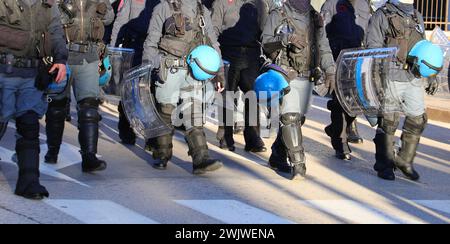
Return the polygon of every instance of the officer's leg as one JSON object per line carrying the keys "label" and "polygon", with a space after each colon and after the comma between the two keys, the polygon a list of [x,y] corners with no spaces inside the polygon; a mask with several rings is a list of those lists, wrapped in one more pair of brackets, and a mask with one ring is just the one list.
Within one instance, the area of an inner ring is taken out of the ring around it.
{"label": "officer's leg", "polygon": [[[264,144],[264,143],[260,137],[259,116],[259,107],[257,102],[255,100],[255,104],[250,104],[250,100],[246,99],[244,101],[245,106],[244,111],[245,121],[245,125],[244,136],[246,145],[245,148],[246,151],[257,152],[263,152],[267,151],[267,149]],[[254,83],[258,75],[258,66],[255,62],[255,60],[248,62],[244,69],[241,70],[239,85],[240,89],[245,93],[253,90]],[[253,116],[250,115],[253,114]]]}
{"label": "officer's leg", "polygon": [[99,133],[99,123],[101,117],[98,111],[100,102],[99,97],[99,86],[98,82],[99,78],[98,67],[98,62],[89,63],[85,62],[83,65],[73,65],[71,69],[75,71],[73,87],[78,106],[78,122],[80,150],[82,157],[82,168],[83,172],[101,171],[107,168],[106,161],[100,160],[96,157]]}
{"label": "officer's leg", "polygon": [[[224,94],[224,105],[223,109],[222,118],[223,126],[220,127],[217,136],[219,140],[220,146],[222,148],[226,148],[231,151],[235,151],[235,145],[234,147],[235,142],[233,136],[233,131],[234,123],[233,119],[235,98],[234,93],[237,89],[237,83],[240,78],[240,68],[238,62],[232,62],[228,74],[228,78],[225,89]],[[223,138],[220,138],[221,134],[223,134]]]}
{"label": "officer's leg", "polygon": [[193,162],[193,174],[203,174],[210,171],[215,171],[222,167],[222,163],[220,160],[210,159],[209,154],[206,137],[203,126],[203,89],[200,82],[196,82],[189,76],[186,83],[197,85],[190,91],[186,91],[182,88],[181,97],[183,102],[180,108],[183,116],[183,123],[186,129],[186,133],[185,138],[189,148],[189,154],[192,158]]}
{"label": "officer's leg", "polygon": [[388,180],[395,180],[394,169],[394,154],[395,132],[397,129],[399,122],[401,116],[397,113],[390,113],[385,115],[379,119],[379,124],[374,141],[376,148],[376,155],[375,153],[376,162],[374,168],[378,173],[378,177]]}
{"label": "officer's leg", "polygon": [[[303,146],[302,132],[301,128],[305,121],[305,115],[308,111],[310,107],[312,96],[312,83],[305,79],[296,79],[291,82],[291,92],[282,98],[280,132],[272,148],[272,154],[270,162],[271,166],[275,166],[279,171],[285,170],[290,168],[290,172],[293,179],[298,175],[304,176],[306,173],[306,163]],[[290,167],[286,167],[285,156],[286,154],[289,159]],[[276,159],[282,160],[276,163]]]}
{"label": "officer's leg", "polygon": [[99,100],[96,98],[85,98],[78,103],[78,118],[79,140],[82,158],[82,168],[83,172],[87,172],[100,171],[106,169],[106,162],[102,160],[99,160],[96,156],[98,144],[100,115],[98,111],[99,104]]}
{"label": "officer's leg", "polygon": [[[158,112],[165,123],[172,126],[172,116],[179,100],[180,92],[180,85],[184,82],[185,72],[179,70],[179,71],[175,73],[169,72],[165,75],[159,75],[162,77],[167,77],[165,81],[161,80],[155,83],[155,98],[158,105]],[[167,168],[167,163],[172,157],[172,153],[173,143],[172,145],[173,132],[171,133],[148,140],[152,142],[151,147],[152,154],[155,161],[153,164],[154,168],[163,170]]]}
{"label": "officer's leg", "polygon": [[40,174],[39,171],[39,155],[40,151],[39,134],[39,117],[37,113],[32,111],[29,111],[16,119],[16,124],[18,136],[16,143],[16,150],[19,169],[19,175],[15,192],[18,195],[26,198],[39,200],[50,195],[45,188],[40,184],[39,179]]}
{"label": "officer's leg", "polygon": [[119,136],[123,144],[132,145],[136,144],[136,135],[131,127],[131,126],[126,116],[122,106],[122,102],[120,102],[118,107],[119,115],[119,120],[118,124]]}
{"label": "officer's leg", "polygon": [[396,167],[402,171],[405,175],[412,180],[418,180],[420,177],[418,173],[414,170],[413,163],[421,136],[427,124],[427,116],[425,112],[424,95],[424,91],[421,86],[413,85],[415,83],[409,83],[408,92],[404,92],[404,110],[406,117],[401,138],[402,142],[402,146],[395,158],[394,162]]}
{"label": "officer's leg", "polygon": [[8,122],[0,122],[0,140],[2,139],[7,130]]}
{"label": "officer's leg", "polygon": [[64,98],[59,100],[52,100],[49,104],[48,109],[46,115],[46,130],[48,151],[45,157],[45,162],[51,164],[56,164],[57,162],[59,152],[62,141],[65,123],[67,112],[67,108],[68,98]]}
{"label": "officer's leg", "polygon": [[244,117],[245,109],[245,105],[243,99],[243,93],[242,91],[238,91],[240,99],[237,99],[235,110],[235,115],[234,132],[232,133],[237,134],[242,134],[245,128],[245,115]]}
{"label": "officer's leg", "polygon": [[[153,165],[154,168],[163,170],[167,168],[168,161],[172,158],[173,152],[172,153],[173,147],[172,141],[173,139],[173,131],[172,133],[154,138],[150,139],[153,143],[152,144],[153,147],[152,150],[155,161]],[[158,110],[161,117],[166,124],[171,125],[172,121],[171,118],[172,114],[175,109],[175,106],[171,104],[161,104],[158,106]]]}
{"label": "officer's leg", "polygon": [[347,139],[348,143],[358,144],[362,144],[364,142],[363,138],[359,135],[359,132],[357,126],[357,121],[356,117],[352,117],[347,114],[346,113],[347,127],[346,129],[347,133]]}
{"label": "officer's leg", "polygon": [[347,139],[347,135],[346,131],[347,125],[347,120],[346,115],[344,111],[337,98],[334,92],[332,100],[328,101],[327,107],[331,112],[331,124],[325,128],[326,134],[331,138],[331,142],[332,146],[336,152],[336,157],[343,160],[351,160],[351,155],[350,157],[351,150],[348,144]]}
{"label": "officer's leg", "polygon": [[72,120],[71,113],[70,109],[71,111],[71,100],[70,96],[71,96],[69,93],[69,97],[66,104],[66,119],[64,119],[68,122],[71,122]]}

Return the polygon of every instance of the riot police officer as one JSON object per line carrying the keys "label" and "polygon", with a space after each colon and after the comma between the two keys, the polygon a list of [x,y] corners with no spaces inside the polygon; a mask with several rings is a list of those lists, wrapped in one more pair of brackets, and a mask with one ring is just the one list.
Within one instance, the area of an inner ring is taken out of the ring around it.
{"label": "riot police officer", "polygon": [[[218,160],[210,159],[205,134],[203,128],[202,90],[207,84],[198,80],[188,68],[187,58],[193,49],[202,44],[214,47],[217,53],[221,53],[213,30],[210,13],[200,1],[184,0],[164,0],[154,8],[152,15],[147,38],[145,42],[143,59],[150,62],[159,69],[158,74],[159,78],[155,83],[155,96],[159,113],[166,123],[179,125],[177,113],[181,110],[182,124],[186,128],[185,138],[189,148],[189,154],[193,160],[193,174],[200,174],[219,169],[223,164]],[[172,158],[172,133],[157,137],[153,151],[153,156],[156,160],[154,167],[158,169],[166,169],[168,161]],[[222,70],[215,80],[219,91],[223,90],[224,75]],[[180,98],[183,103],[178,107]],[[188,108],[184,109],[185,104]]]}
{"label": "riot police officer", "polygon": [[39,155],[40,151],[39,134],[39,120],[44,114],[47,108],[46,99],[43,94],[43,90],[53,81],[60,82],[65,78],[67,54],[58,8],[50,1],[20,0],[1,0],[0,5],[0,71],[1,123],[15,118],[17,131],[16,150],[19,173],[15,194],[26,198],[38,200],[49,196],[48,191],[39,183]]}
{"label": "riot police officer", "polygon": [[[62,21],[67,43],[69,54],[68,64],[72,72],[71,82],[77,103],[80,151],[82,158],[82,172],[90,172],[102,170],[106,169],[106,162],[100,160],[96,157],[98,140],[100,115],[98,111],[99,107],[99,54],[104,47],[102,40],[104,33],[104,26],[110,24],[114,19],[114,12],[108,0],[62,0],[57,4],[62,13]],[[66,92],[53,98],[46,115],[46,127],[48,151],[45,157],[45,162],[51,164],[56,164],[58,157],[64,129],[64,122],[66,111],[66,105],[71,93],[68,85]]]}
{"label": "riot police officer", "polygon": [[280,113],[281,117],[280,131],[272,147],[272,154],[269,160],[270,166],[280,171],[288,173],[294,178],[298,175],[305,176],[306,172],[306,163],[303,145],[301,128],[305,121],[312,97],[313,81],[320,81],[313,71],[320,67],[325,73],[325,83],[328,87],[333,82],[336,69],[328,41],[325,35],[322,18],[312,7],[309,0],[288,0],[282,6],[272,11],[266,23],[262,36],[265,53],[279,66],[287,72],[290,83],[291,91],[281,99]]}
{"label": "riot police officer", "polygon": [[[225,104],[230,104],[224,107],[224,111],[222,120],[223,124],[219,130],[218,137],[220,141],[221,147],[226,147],[231,151],[235,150],[233,135],[233,128],[235,124],[232,120],[227,121],[227,115],[233,116],[234,112],[234,100],[241,98],[233,95],[238,92],[238,88],[245,93],[253,90],[254,82],[258,75],[259,65],[259,59],[261,52],[259,41],[262,31],[260,27],[261,17],[265,14],[260,12],[257,4],[258,0],[217,0],[213,3],[212,14],[212,19],[215,31],[219,38],[223,59],[231,63],[228,73],[228,79],[226,83]],[[267,150],[259,134],[259,117],[250,119],[250,104],[246,99],[244,112],[245,116],[245,125],[244,136],[246,145],[244,150],[254,152],[264,152]],[[221,139],[221,130],[224,130],[224,134]],[[227,107],[233,108],[227,112]]]}
{"label": "riot police officer", "polygon": [[[367,0],[327,0],[322,7],[321,14],[324,18],[327,35],[335,61],[343,49],[356,48],[361,48],[364,42],[365,31],[367,28],[371,10]],[[333,99],[328,102],[328,107],[331,112],[331,124],[325,128],[327,135],[331,137],[331,143],[336,152],[336,157],[345,160],[351,160],[351,150],[348,143],[362,143],[363,139],[358,134],[356,123],[356,118],[348,115],[341,106],[334,92],[332,94]]]}
{"label": "riot police officer", "polygon": [[[427,121],[426,109],[424,102],[424,90],[420,79],[417,79],[411,70],[407,57],[409,52],[413,47],[417,43],[425,38],[425,32],[422,15],[414,8],[412,0],[401,0],[397,1],[390,1],[377,10],[370,20],[367,36],[367,48],[377,48],[391,46],[397,46],[399,50],[396,57],[390,65],[390,70],[388,74],[385,74],[387,80],[385,83],[390,84],[392,91],[386,93],[387,100],[395,98],[401,101],[401,110],[406,116],[403,128],[403,133],[401,138],[402,144],[398,153],[394,152],[395,131],[396,131],[400,121],[400,113],[392,111],[385,110],[383,116],[379,119],[377,132],[374,140],[376,147],[376,163],[374,168],[377,172],[379,177],[386,180],[395,180],[394,168],[398,168],[409,178],[413,180],[418,180],[420,176],[415,170],[413,166],[413,162],[422,132],[424,131]],[[437,83],[436,79],[429,79],[428,93],[433,94],[437,91]]]}
{"label": "riot police officer", "polygon": [[[131,0],[124,2],[119,11],[116,18],[112,32],[111,40],[113,45],[117,47],[121,45],[125,48],[132,48],[135,52],[133,66],[140,65],[142,60],[143,47],[146,37],[151,15],[153,8],[161,1],[157,0],[148,0],[144,1],[138,0]],[[119,136],[123,144],[135,145],[136,140],[136,136],[123,110],[121,102],[118,107],[119,115],[119,121],[118,126]]]}

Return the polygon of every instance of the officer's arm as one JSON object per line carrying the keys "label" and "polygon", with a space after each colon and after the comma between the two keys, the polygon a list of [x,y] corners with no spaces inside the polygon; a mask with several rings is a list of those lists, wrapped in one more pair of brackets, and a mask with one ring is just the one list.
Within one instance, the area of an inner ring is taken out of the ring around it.
{"label": "officer's arm", "polygon": [[[115,46],[120,46],[118,45],[123,44],[118,41],[119,33],[123,27],[125,25],[130,21],[129,17],[130,15],[132,0],[128,0],[124,5],[119,11],[117,14],[113,27],[111,39],[111,43]],[[121,32],[121,36],[123,35]]]}
{"label": "officer's arm", "polygon": [[380,10],[378,10],[371,18],[369,22],[368,31],[367,29],[366,46],[368,48],[381,48],[385,46],[385,34],[388,27],[387,19],[385,18],[384,13]]}
{"label": "officer's arm", "polygon": [[320,52],[320,67],[328,74],[334,74],[336,70],[335,64],[331,49],[329,45],[329,41],[326,35],[325,27],[323,18],[319,15],[318,15],[313,19],[315,19],[316,33],[316,38],[319,54]]}
{"label": "officer's arm", "polygon": [[269,4],[266,2],[269,0],[257,0],[255,4],[258,12],[258,24],[260,28],[260,30],[262,30],[267,19],[269,14]]}
{"label": "officer's arm", "polygon": [[323,19],[324,25],[325,27],[329,24],[331,23],[333,17],[336,13],[336,2],[333,0],[327,0],[323,5],[321,9],[321,15]]}
{"label": "officer's arm", "polygon": [[[212,11],[211,17],[214,30],[216,36],[219,36],[221,32],[222,34],[223,28],[223,19],[226,13],[226,10],[224,6],[223,5],[223,1],[221,0],[217,0],[213,2],[213,3],[211,11]],[[226,1],[228,0],[224,0]]]}
{"label": "officer's arm", "polygon": [[68,57],[68,50],[67,50],[65,37],[61,21],[61,14],[57,5],[53,5],[52,10],[52,19],[50,24],[48,28],[49,35],[50,35],[52,55],[54,59],[54,63],[61,64],[66,64]]}
{"label": "officer's arm", "polygon": [[109,25],[114,21],[114,17],[115,17],[114,11],[109,0],[103,0],[107,7],[106,13],[103,18],[102,20],[104,24],[105,25]]}
{"label": "officer's arm", "polygon": [[[212,20],[210,16],[211,16],[210,11],[205,8],[204,7],[205,11],[205,16],[204,16],[206,24],[205,28],[205,32],[208,37],[210,40],[212,45],[219,53],[220,55],[221,51],[220,49],[220,45],[218,42],[218,35],[215,31],[214,29]],[[218,1],[214,2],[217,3],[217,2]]]}
{"label": "officer's arm", "polygon": [[169,5],[165,1],[160,3],[154,8],[150,22],[149,27],[148,34],[144,44],[143,61],[151,61],[159,69],[160,59],[158,48],[158,44],[162,36],[163,29],[164,23],[168,17],[168,13]]}
{"label": "officer's arm", "polygon": [[419,23],[423,31],[422,36],[425,40],[426,38],[425,26],[424,23],[423,16],[418,12],[418,17]]}

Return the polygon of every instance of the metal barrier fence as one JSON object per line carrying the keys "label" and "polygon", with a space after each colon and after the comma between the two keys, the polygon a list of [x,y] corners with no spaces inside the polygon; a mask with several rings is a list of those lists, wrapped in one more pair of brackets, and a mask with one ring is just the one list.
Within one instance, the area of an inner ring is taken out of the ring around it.
{"label": "metal barrier fence", "polygon": [[433,30],[436,26],[440,27],[443,31],[450,31],[450,23],[449,16],[450,6],[449,4],[450,0],[415,0],[415,5],[417,10],[423,15],[425,23],[426,30]]}

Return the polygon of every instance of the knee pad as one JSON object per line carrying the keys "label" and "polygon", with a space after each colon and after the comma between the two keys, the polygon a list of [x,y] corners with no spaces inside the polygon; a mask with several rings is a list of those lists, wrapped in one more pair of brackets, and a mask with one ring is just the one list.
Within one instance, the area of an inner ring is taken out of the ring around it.
{"label": "knee pad", "polygon": [[39,118],[38,114],[33,111],[28,111],[23,115],[17,118],[16,121],[16,125],[18,134],[24,138],[26,140],[37,140],[39,137]]}
{"label": "knee pad", "polygon": [[99,113],[98,110],[99,103],[98,99],[92,98],[86,98],[79,102],[78,107],[79,107],[78,116],[78,122],[81,123],[97,123],[99,122],[101,118]]}
{"label": "knee pad", "polygon": [[399,123],[400,121],[400,115],[397,113],[391,113],[387,114],[384,114],[379,120],[379,128],[381,128],[384,132],[385,133],[391,135],[395,134],[396,131]]}
{"label": "knee pad", "polygon": [[286,113],[281,116],[281,122],[283,126],[294,125],[302,125],[302,120],[304,123],[305,119],[304,116],[303,116],[299,113]]}
{"label": "knee pad", "polygon": [[46,115],[46,122],[53,121],[64,121],[67,114],[67,106],[68,98],[60,100],[55,100],[49,103],[48,109]]}
{"label": "knee pad", "polygon": [[415,117],[406,117],[406,118],[403,129],[405,130],[403,131],[410,133],[414,135],[421,135],[425,129],[428,119],[427,114],[425,114]]}

